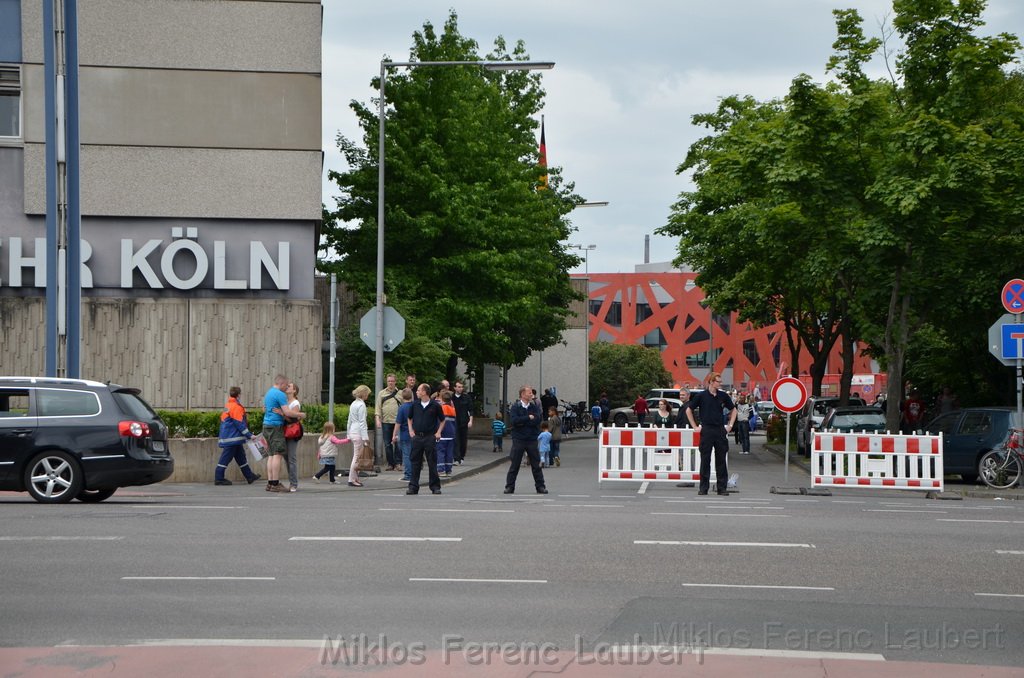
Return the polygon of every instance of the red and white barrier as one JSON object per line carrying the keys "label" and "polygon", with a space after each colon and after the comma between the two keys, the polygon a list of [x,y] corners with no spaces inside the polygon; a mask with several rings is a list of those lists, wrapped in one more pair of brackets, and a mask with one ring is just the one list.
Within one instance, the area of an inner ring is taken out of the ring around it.
{"label": "red and white barrier", "polygon": [[905,489],[944,490],[943,471],[942,440],[940,435],[863,433],[814,432],[812,439],[811,474],[813,487],[876,487]]}
{"label": "red and white barrier", "polygon": [[[612,426],[601,428],[599,443],[599,483],[606,481],[639,481],[660,482],[699,481],[699,433],[693,429],[659,428],[622,428]],[[713,467],[711,481],[715,481]]]}

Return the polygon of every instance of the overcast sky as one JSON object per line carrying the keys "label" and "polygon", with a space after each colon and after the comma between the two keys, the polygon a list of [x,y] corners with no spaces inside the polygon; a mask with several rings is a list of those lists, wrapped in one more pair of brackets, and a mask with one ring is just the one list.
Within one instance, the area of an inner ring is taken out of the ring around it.
{"label": "overcast sky", "polygon": [[[835,34],[832,9],[854,7],[861,12],[868,35],[880,35],[879,25],[891,11],[891,0],[430,0],[389,0],[384,3],[332,0],[324,3],[323,68],[323,146],[325,153],[324,203],[333,208],[337,188],[326,181],[326,169],[345,169],[334,139],[339,132],[355,140],[362,137],[348,104],[353,98],[368,103],[377,91],[369,88],[383,55],[397,61],[408,60],[412,33],[429,20],[440,31],[451,9],[458,13],[460,34],[477,41],[483,56],[500,34],[510,46],[522,39],[532,60],[557,62],[554,70],[542,72],[546,96],[544,110],[548,164],[561,167],[565,178],[576,183],[576,191],[589,201],[609,201],[609,206],[576,210],[571,216],[576,230],[569,242],[598,247],[589,253],[589,272],[632,272],[644,259],[644,235],[651,235],[651,262],[672,260],[676,252],[676,240],[653,235],[665,222],[680,192],[692,186],[674,171],[703,131],[690,123],[692,114],[713,111],[721,97],[736,93],[764,100],[784,96],[793,77],[805,72],[821,83]],[[1024,37],[1024,0],[989,0],[984,33],[1007,32]],[[881,77],[883,63],[874,65]]]}

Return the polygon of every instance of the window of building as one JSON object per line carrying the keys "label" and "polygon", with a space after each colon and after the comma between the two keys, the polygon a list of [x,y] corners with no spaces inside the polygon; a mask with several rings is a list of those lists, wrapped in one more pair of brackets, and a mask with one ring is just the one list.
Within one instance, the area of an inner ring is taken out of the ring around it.
{"label": "window of building", "polygon": [[20,71],[18,67],[6,66],[0,66],[0,137],[15,138],[21,138],[21,106]]}

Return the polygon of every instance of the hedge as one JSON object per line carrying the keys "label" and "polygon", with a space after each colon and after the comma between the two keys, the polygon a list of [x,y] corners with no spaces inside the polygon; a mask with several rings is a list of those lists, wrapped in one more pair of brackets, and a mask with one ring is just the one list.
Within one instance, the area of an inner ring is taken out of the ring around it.
{"label": "hedge", "polygon": [[[218,436],[222,410],[214,411],[180,411],[158,410],[158,414],[167,425],[171,437],[184,438],[209,438]],[[300,408],[307,415],[302,424],[306,433],[319,433],[327,419],[328,405],[304,405]],[[344,431],[347,425],[349,404],[336,404],[334,408],[334,421],[337,431]],[[259,433],[262,429],[263,409],[252,409],[247,411],[249,427],[254,433]],[[373,416],[373,408],[368,408],[367,421],[372,426]]]}

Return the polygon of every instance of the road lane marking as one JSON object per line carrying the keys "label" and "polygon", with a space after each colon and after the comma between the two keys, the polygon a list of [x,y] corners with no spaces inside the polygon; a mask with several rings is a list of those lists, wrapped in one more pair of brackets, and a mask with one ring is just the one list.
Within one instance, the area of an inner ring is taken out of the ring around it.
{"label": "road lane marking", "polygon": [[751,542],[723,542],[701,541],[676,541],[654,540],[634,540],[634,545],[677,545],[700,546],[729,546],[752,547],[769,547],[792,548],[808,548],[815,549],[816,545],[805,543],[773,543]]}
{"label": "road lane marking", "polygon": [[996,550],[996,554],[1013,555],[1024,555],[1024,551],[1012,550]]}
{"label": "road lane marking", "polygon": [[624,505],[593,504],[573,504],[569,507],[586,508],[624,508]]}
{"label": "road lane marking", "polygon": [[463,538],[449,537],[365,537],[343,536],[307,537],[301,536],[294,536],[289,538],[289,541],[349,541],[382,542],[461,542]]}
{"label": "road lane marking", "polygon": [[900,513],[933,513],[944,514],[948,512],[940,510],[908,509],[863,509],[862,512],[877,512]]}
{"label": "road lane marking", "polygon": [[440,582],[463,583],[498,583],[521,584],[525,583],[546,584],[549,580],[511,579],[496,579],[474,578],[409,578],[409,582]]}
{"label": "road lane marking", "polygon": [[0,537],[0,542],[115,542],[123,540],[125,537],[59,537],[55,535],[47,537]]}
{"label": "road lane marking", "polygon": [[404,511],[427,512],[457,512],[480,513],[514,513],[513,509],[453,509],[431,508],[378,508],[377,511]]}
{"label": "road lane marking", "polygon": [[156,580],[179,581],[275,581],[275,577],[218,576],[217,576],[122,576],[121,580]]}
{"label": "road lane marking", "polygon": [[569,498],[589,498],[590,496],[591,495],[586,495],[564,494],[560,494],[555,496],[558,496],[556,497]]}
{"label": "road lane marking", "polygon": [[999,597],[1020,598],[1024,598],[1024,594],[1013,594],[991,593],[975,593],[974,596],[991,597]]}
{"label": "road lane marking", "polygon": [[996,519],[936,519],[937,522],[950,522],[973,523],[990,523],[1013,524],[1024,523],[1024,521],[1016,521]]}
{"label": "road lane marking", "polygon": [[794,586],[778,585],[758,585],[716,584],[686,583],[682,583],[683,587],[729,588],[752,589],[770,589],[793,590],[835,591],[833,587]]}
{"label": "road lane marking", "polygon": [[[141,508],[170,509],[245,509],[251,507],[241,506],[205,505],[169,505],[153,503],[144,503],[140,504],[125,505],[124,508]],[[107,504],[106,507],[115,508],[114,505]]]}
{"label": "road lane marking", "polygon": [[840,500],[836,499],[832,503],[855,504],[864,504],[868,502],[859,500]]}
{"label": "road lane marking", "polygon": [[742,517],[765,518],[786,518],[790,516],[779,514],[744,514],[722,513],[704,513],[682,512],[653,512],[649,515],[674,516],[702,516],[725,517]]}
{"label": "road lane marking", "polygon": [[705,655],[722,655],[745,656],[796,659],[810,659],[814,660],[837,659],[886,662],[885,655],[873,653],[838,652],[820,651],[758,649],[756,648],[733,648],[701,647],[700,652]]}
{"label": "road lane marking", "polygon": [[644,481],[641,485],[637,493],[639,495],[645,495],[650,484],[649,481]]}

